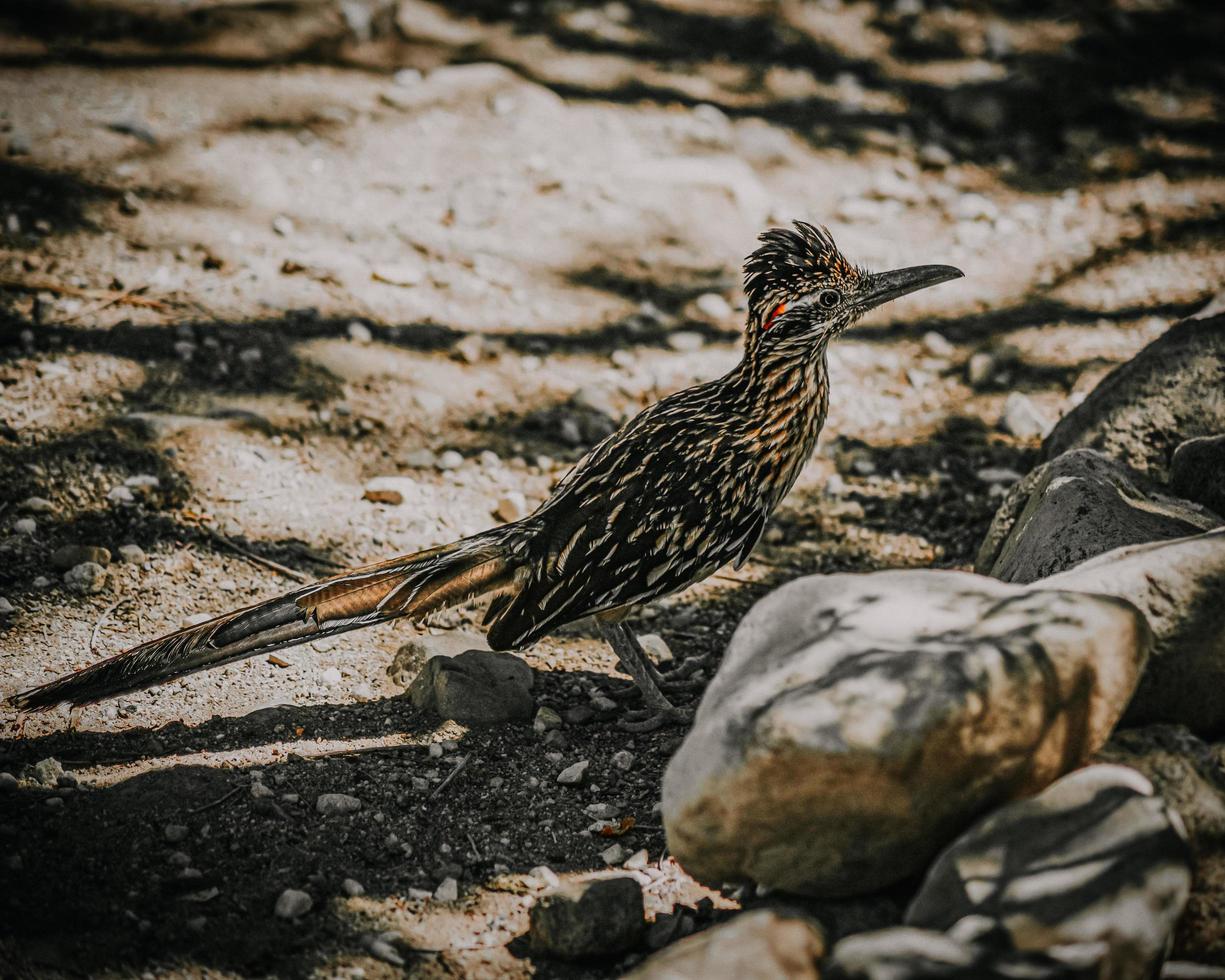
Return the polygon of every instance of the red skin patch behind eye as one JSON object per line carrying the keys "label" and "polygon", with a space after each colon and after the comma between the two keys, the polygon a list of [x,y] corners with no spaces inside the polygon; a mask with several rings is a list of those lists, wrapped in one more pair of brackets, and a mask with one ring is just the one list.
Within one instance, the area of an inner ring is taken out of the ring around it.
{"label": "red skin patch behind eye", "polygon": [[787,307],[785,303],[781,303],[774,309],[766,320],[763,326],[763,332],[769,330],[776,318],[786,311]]}

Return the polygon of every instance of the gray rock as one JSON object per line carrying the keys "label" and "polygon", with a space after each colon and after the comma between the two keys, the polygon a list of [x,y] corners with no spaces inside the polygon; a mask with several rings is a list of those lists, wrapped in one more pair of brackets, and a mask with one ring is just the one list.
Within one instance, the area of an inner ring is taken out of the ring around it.
{"label": "gray rock", "polygon": [[117,550],[118,558],[120,561],[131,564],[142,564],[147,560],[147,556],[143,549],[137,544],[132,543],[120,546]]}
{"label": "gray rock", "polygon": [[565,883],[562,887],[538,900],[530,911],[530,941],[533,952],[569,960],[619,954],[636,946],[642,934],[645,914],[641,888],[634,877],[619,875]]}
{"label": "gray rock", "polygon": [[826,953],[825,940],[820,927],[806,919],[782,915],[774,910],[758,909],[740,914],[727,922],[681,940],[651,957],[627,976],[626,980],[771,980],[819,980],[817,965]]}
{"label": "gray rock", "polygon": [[164,827],[163,834],[166,841],[170,843],[177,843],[185,840],[188,835],[188,829],[185,825],[179,824],[169,824]]}
{"label": "gray rock", "polygon": [[52,553],[50,561],[53,568],[61,572],[69,570],[82,563],[93,562],[100,566],[107,566],[111,560],[111,554],[109,550],[103,547],[83,545],[66,545],[58,548]]}
{"label": "gray rock", "polygon": [[58,787],[60,778],[66,774],[61,763],[53,757],[49,757],[34,764],[30,770],[30,777],[36,784],[48,788]]}
{"label": "gray rock", "polygon": [[48,499],[36,496],[32,496],[22,501],[18,506],[19,510],[27,513],[44,514],[53,513],[55,510],[55,505]]}
{"label": "gray rock", "polygon": [[433,898],[442,902],[453,902],[458,900],[459,894],[458,881],[453,877],[447,877],[438,885],[433,894]]}
{"label": "gray rock", "polygon": [[355,897],[365,894],[365,889],[359,882],[351,878],[347,878],[342,881],[341,890],[346,896]]}
{"label": "gray rock", "polygon": [[1103,743],[1133,692],[1151,640],[1140,612],[1116,599],[1065,592],[1032,592],[966,573],[918,570],[808,577],[789,584],[759,602],[740,624],[696,714],[695,724],[666,770],[663,787],[663,816],[670,850],[692,876],[706,882],[752,881],[825,898],[869,892],[913,873],[985,808],[1041,788],[1085,759]]}
{"label": "gray rock", "polygon": [[343,815],[359,811],[362,807],[362,801],[358,798],[350,795],[339,793],[326,793],[318,796],[316,803],[317,812],[326,816]]}
{"label": "gray rock", "polygon": [[1048,460],[1070,449],[1084,446],[1098,449],[1162,481],[1167,477],[1170,459],[1176,446],[1191,438],[1225,433],[1225,325],[1225,314],[1205,319],[1189,319],[1178,323],[1125,364],[1114,370],[1084,400],[1058,423],[1043,444],[1042,451]]}
{"label": "gray rock", "polygon": [[1020,439],[1032,439],[1044,436],[1052,429],[1052,423],[1029,397],[1019,392],[1012,392],[1006,399],[1000,419],[1000,425],[1003,430]]}
{"label": "gray rock", "polygon": [[313,901],[310,895],[303,891],[292,889],[286,889],[279,896],[276,902],[274,911],[277,917],[287,919],[296,919],[310,911],[313,905]]}
{"label": "gray rock", "polygon": [[1154,636],[1152,653],[1124,718],[1129,725],[1161,721],[1180,723],[1203,735],[1225,734],[1225,699],[1220,694],[1225,685],[1225,539],[1225,529],[1169,541],[1117,549],[1063,573],[1034,583],[1033,589],[1067,589],[1118,596],[1143,611]]}
{"label": "gray rock", "polygon": [[35,534],[37,529],[37,522],[32,518],[20,518],[13,522],[12,528],[14,533],[20,535],[31,536]]}
{"label": "gray rock", "polygon": [[531,719],[535,710],[531,694],[534,678],[533,670],[515,654],[478,650],[469,650],[453,657],[435,656],[430,658],[408,689],[408,695],[416,707],[462,723],[479,725]]}
{"label": "gray rock", "polygon": [[1033,798],[1012,803],[973,826],[937,859],[907,911],[907,925],[945,931],[971,915],[980,921],[979,932],[1005,933],[1017,950],[1043,951],[1069,944],[1103,943],[1107,945],[1105,975],[1120,980],[1143,980],[1154,975],[1191,889],[1191,870],[1187,842],[1179,819],[1138,772],[1122,766],[1098,765],[1067,775]]}
{"label": "gray rock", "polygon": [[101,592],[105,588],[107,581],[107,572],[102,566],[95,562],[84,562],[73,567],[62,576],[65,586],[71,591],[78,594],[85,595]]}
{"label": "gray rock", "polygon": [[0,771],[0,792],[8,791],[16,789],[19,783],[18,779],[12,773],[5,771]]}
{"label": "gray rock", "polygon": [[0,596],[0,617],[6,617],[11,615],[15,612],[15,608],[11,602],[6,597]]}
{"label": "gray rock", "polygon": [[1171,956],[1182,959],[1225,964],[1225,925],[1219,911],[1225,907],[1225,776],[1215,750],[1181,726],[1155,725],[1116,732],[1098,755],[1100,761],[1129,766],[1148,778],[1167,805],[1181,816],[1190,845],[1194,870],[1191,894],[1175,931]]}
{"label": "gray rock", "polygon": [[560,728],[563,723],[561,716],[552,708],[543,705],[537,711],[533,723],[534,730],[540,734]]}
{"label": "gray rock", "polygon": [[556,781],[562,785],[576,785],[582,782],[586,771],[589,766],[589,760],[582,760],[563,769],[558,775]]}
{"label": "gray rock", "polygon": [[457,469],[463,465],[464,457],[456,450],[448,449],[439,455],[435,465],[440,470],[447,471]]}
{"label": "gray rock", "polygon": [[487,650],[489,646],[484,636],[478,633],[458,630],[433,635],[425,634],[410,639],[399,648],[386,672],[393,682],[406,688],[425,666],[426,661],[433,657],[453,657],[472,649]]}
{"label": "gray rock", "polygon": [[1009,582],[1026,583],[1055,574],[1120,546],[1154,541],[1169,540],[1219,525],[1215,516],[1190,503],[1163,494],[1150,480],[1096,451],[1083,449],[1071,451],[1035,469],[1010,489],[996,515],[976,559],[975,570]]}
{"label": "gray rock", "polygon": [[1195,438],[1182,443],[1175,450],[1171,461],[1170,474],[1171,489],[1180,496],[1206,507],[1219,515],[1225,516],[1225,434]]}
{"label": "gray rock", "polygon": [[113,503],[121,504],[125,505],[134,503],[136,499],[134,492],[129,486],[119,485],[112,488],[107,494],[107,500]]}

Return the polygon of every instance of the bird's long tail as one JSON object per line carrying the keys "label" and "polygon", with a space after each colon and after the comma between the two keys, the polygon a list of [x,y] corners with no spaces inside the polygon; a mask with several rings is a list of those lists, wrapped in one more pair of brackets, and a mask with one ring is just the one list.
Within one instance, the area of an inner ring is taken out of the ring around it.
{"label": "bird's long tail", "polygon": [[63,702],[82,705],[154,685],[204,669],[399,617],[423,618],[430,613],[480,595],[504,593],[514,587],[514,569],[504,545],[505,529],[494,529],[439,548],[408,555],[349,571],[146,643],[12,697],[9,703],[21,710],[44,710]]}

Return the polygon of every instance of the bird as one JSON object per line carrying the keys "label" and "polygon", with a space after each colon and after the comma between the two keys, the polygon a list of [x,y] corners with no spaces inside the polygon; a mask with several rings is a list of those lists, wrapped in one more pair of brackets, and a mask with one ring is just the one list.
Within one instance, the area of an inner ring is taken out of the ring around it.
{"label": "bird", "polygon": [[726,375],[670,394],[647,408],[597,444],[565,475],[534,513],[435,548],[356,568],[148,642],[13,696],[9,701],[20,711],[44,710],[61,703],[81,706],[244,658],[399,618],[419,622],[438,610],[484,596],[489,600],[483,621],[492,650],[520,650],[562,625],[590,616],[643,697],[644,710],[628,713],[621,725],[637,732],[690,721],[693,713],[672,704],[664,690],[668,680],[651,662],[626,620],[632,611],[702,580],[726,564],[743,565],[813,450],[829,409],[828,345],[868,311],[903,295],[964,276],[953,266],[929,264],[876,273],[847,261],[826,227],[799,221],[764,231],[742,267],[747,309],[742,358]]}

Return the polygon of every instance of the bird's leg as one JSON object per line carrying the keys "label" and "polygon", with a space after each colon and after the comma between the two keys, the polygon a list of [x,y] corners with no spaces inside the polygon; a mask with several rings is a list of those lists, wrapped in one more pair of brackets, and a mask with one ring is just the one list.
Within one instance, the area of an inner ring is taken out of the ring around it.
{"label": "bird's leg", "polygon": [[599,619],[601,633],[617,655],[620,667],[630,674],[648,706],[642,718],[631,718],[621,723],[621,727],[634,732],[648,732],[669,723],[688,724],[692,719],[692,711],[675,707],[660,690],[659,683],[662,678],[647,657],[634,634],[625,623]]}

